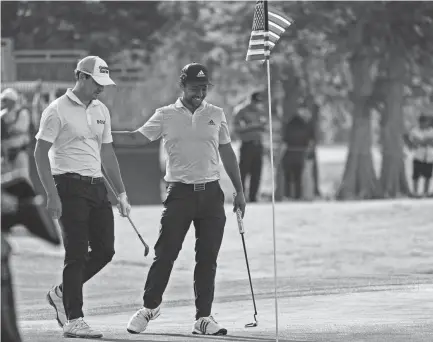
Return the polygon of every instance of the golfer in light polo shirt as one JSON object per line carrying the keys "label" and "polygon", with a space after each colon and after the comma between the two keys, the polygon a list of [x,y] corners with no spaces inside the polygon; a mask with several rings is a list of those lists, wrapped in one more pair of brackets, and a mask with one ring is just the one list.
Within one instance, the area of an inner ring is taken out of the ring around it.
{"label": "golfer in light polo shirt", "polygon": [[139,333],[145,330],[149,321],[159,316],[162,297],[168,283],[174,262],[177,258],[190,225],[194,223],[196,235],[196,263],[194,273],[194,285],[196,312],[193,334],[224,335],[228,333],[211,315],[212,304],[214,297],[214,286],[218,255],[222,240],[226,219],[224,207],[224,194],[219,183],[220,176],[219,171],[220,157],[236,191],[234,202],[234,211],[240,209],[243,217],[245,209],[245,202],[237,160],[231,144],[230,136],[225,115],[222,109],[204,101],[210,85],[206,67],[197,63],[190,63],[181,70],[180,83],[183,94],[174,104],[157,109],[154,115],[140,128],[133,132],[113,132],[114,142],[121,137],[132,143],[146,143],[161,138],[168,158],[166,167],[167,195],[163,202],[164,208],[162,213],[160,234],[155,246],[155,258],[150,268],[144,290],[143,307],[134,314],[127,325],[127,330],[131,333]]}
{"label": "golfer in light polo shirt", "polygon": [[106,106],[97,99],[106,86],[115,84],[110,78],[108,66],[100,57],[88,56],[79,62],[75,71],[76,83],[75,87],[49,105],[42,114],[34,156],[40,178],[47,194],[47,208],[54,219],[60,219],[62,229],[65,254],[62,284],[54,287],[47,294],[48,303],[55,309],[56,318],[66,337],[80,337],[95,338],[102,337],[101,333],[91,328],[83,319],[83,284],[90,279],[112,260],[114,253],[114,222],[112,208],[102,176],[101,163],[119,194],[119,212],[124,216],[129,214],[130,208],[119,169],[118,162],[112,146],[110,114]]}

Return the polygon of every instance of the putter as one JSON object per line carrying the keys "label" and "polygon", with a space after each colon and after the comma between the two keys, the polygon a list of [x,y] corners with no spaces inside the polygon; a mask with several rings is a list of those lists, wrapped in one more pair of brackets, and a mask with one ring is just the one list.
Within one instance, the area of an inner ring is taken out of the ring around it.
{"label": "putter", "polygon": [[245,241],[244,236],[244,229],[242,217],[242,214],[239,208],[236,212],[238,226],[240,235],[241,235],[244,252],[246,263],[248,273],[249,281],[252,297],[254,309],[254,322],[246,324],[245,327],[257,327],[258,325],[257,312],[254,293],[252,283],[249,265],[247,254]]}
{"label": "putter", "polygon": [[[142,237],[132,220],[129,215],[127,217],[131,225],[139,238],[145,249],[144,254],[144,255],[146,258],[149,252],[149,247]],[[103,176],[105,182],[108,186],[112,193],[115,195],[116,199],[118,198],[118,194],[117,193],[112,186],[108,180],[107,177]]]}

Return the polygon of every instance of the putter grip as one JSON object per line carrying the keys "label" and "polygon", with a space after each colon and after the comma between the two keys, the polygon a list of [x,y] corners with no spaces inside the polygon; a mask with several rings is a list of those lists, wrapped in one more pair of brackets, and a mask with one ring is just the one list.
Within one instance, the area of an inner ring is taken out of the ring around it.
{"label": "putter grip", "polygon": [[244,227],[243,223],[242,216],[240,209],[239,208],[236,212],[237,221],[238,223],[239,233],[242,234],[244,233]]}

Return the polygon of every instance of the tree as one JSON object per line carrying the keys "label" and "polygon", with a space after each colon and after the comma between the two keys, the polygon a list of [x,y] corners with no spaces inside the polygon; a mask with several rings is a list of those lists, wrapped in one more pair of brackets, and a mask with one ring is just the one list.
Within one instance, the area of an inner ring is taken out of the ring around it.
{"label": "tree", "polygon": [[431,75],[426,71],[431,69],[433,65],[430,56],[433,51],[431,24],[433,20],[433,7],[431,3],[425,2],[390,2],[383,5],[381,17],[385,24],[383,29],[386,42],[383,58],[386,63],[382,63],[386,75],[384,85],[386,90],[379,93],[383,95],[384,109],[382,113],[382,163],[380,179],[385,197],[395,197],[410,194],[405,170],[403,148],[404,143],[403,138],[405,132],[403,113],[405,102],[405,88],[412,87],[412,98],[415,86],[413,82],[416,68],[424,74],[423,79],[431,84],[432,80]]}
{"label": "tree", "polygon": [[44,1],[1,1],[1,28],[3,37],[14,37],[16,49],[75,49],[86,50],[90,53],[106,57],[128,48],[139,48],[149,54],[159,42],[154,34],[165,22],[164,13],[157,11],[158,2],[145,2],[123,1],[119,2],[103,1],[64,1],[60,2]]}

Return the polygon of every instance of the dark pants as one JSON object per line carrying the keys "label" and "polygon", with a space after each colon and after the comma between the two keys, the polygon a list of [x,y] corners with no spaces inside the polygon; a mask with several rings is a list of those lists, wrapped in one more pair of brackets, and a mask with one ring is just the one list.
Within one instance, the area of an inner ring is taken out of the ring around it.
{"label": "dark pants", "polygon": [[196,254],[195,259],[196,263],[194,273],[194,287],[196,311],[196,318],[210,316],[214,295],[214,287],[217,264],[217,259],[223,236],[226,219],[224,207],[224,194],[217,180],[206,184],[205,190],[199,191],[194,191],[194,186],[180,183],[169,183],[162,213],[159,237],[155,245],[155,258],[150,268],[145,286],[143,299],[144,307],[153,309],[159,306],[166,288],[174,263],[177,258],[188,230],[192,222],[194,223],[196,240],[195,249]]}
{"label": "dark pants", "polygon": [[305,165],[304,154],[299,152],[287,151],[283,157],[283,162],[284,172],[286,183],[286,189],[285,193],[289,195],[292,198],[297,199],[301,199],[302,195],[302,177]]}
{"label": "dark pants", "polygon": [[1,341],[16,342],[21,342],[20,334],[17,325],[14,297],[13,292],[12,277],[9,264],[10,252],[10,247],[5,238],[2,231],[1,238]]}
{"label": "dark pants", "polygon": [[114,253],[114,221],[112,208],[107,196],[107,190],[103,182],[92,184],[87,181],[61,176],[55,176],[56,185],[62,204],[62,215],[60,220],[62,227],[62,231],[65,254],[62,289],[63,293],[63,303],[68,319],[83,317],[83,298],[82,287],[85,282],[90,279],[112,260]]}
{"label": "dark pants", "polygon": [[245,180],[247,175],[251,176],[250,177],[249,194],[249,202],[255,202],[259,187],[261,178],[263,153],[263,145],[259,142],[242,142],[240,149],[240,160],[239,165],[242,183],[245,190]]}
{"label": "dark pants", "polygon": [[413,162],[413,171],[412,180],[416,180],[422,177],[426,179],[430,179],[432,177],[433,169],[433,163],[429,163],[422,161],[414,159]]}

